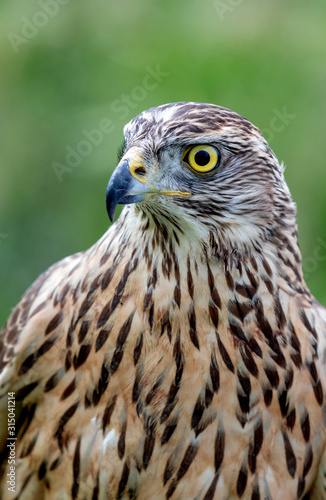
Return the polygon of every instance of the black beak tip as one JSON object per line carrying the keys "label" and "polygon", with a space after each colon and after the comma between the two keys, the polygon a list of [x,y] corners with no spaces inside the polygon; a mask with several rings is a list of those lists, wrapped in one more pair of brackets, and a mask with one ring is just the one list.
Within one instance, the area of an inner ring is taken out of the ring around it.
{"label": "black beak tip", "polygon": [[107,190],[106,197],[106,207],[109,218],[112,224],[114,222],[114,218],[117,204],[112,198],[112,195],[111,197]]}
{"label": "black beak tip", "polygon": [[108,214],[109,215],[109,219],[112,224],[114,221],[114,219],[115,211]]}

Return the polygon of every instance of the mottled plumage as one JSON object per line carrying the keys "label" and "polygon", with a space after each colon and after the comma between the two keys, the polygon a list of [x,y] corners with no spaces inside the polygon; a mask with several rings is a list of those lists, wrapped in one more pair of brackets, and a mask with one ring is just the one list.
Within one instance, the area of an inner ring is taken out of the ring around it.
{"label": "mottled plumage", "polygon": [[[280,164],[257,128],[244,118],[224,108],[208,104],[178,103],[153,108],[137,116],[125,128],[125,144],[122,158],[107,188],[107,208],[112,219],[117,202],[127,204],[118,220],[91,249],[58,262],[38,278],[13,311],[0,337],[1,366],[0,389],[3,500],[16,498],[23,500],[96,499],[180,500],[265,499],[326,499],[325,413],[326,313],[308,291],[302,275],[300,250],[297,243],[296,212]],[[17,404],[16,494],[7,491],[7,392],[15,392]],[[208,158],[216,158],[216,166],[204,173]],[[191,166],[191,154],[201,168]],[[209,145],[209,149],[202,148],[192,149],[196,145]]]}

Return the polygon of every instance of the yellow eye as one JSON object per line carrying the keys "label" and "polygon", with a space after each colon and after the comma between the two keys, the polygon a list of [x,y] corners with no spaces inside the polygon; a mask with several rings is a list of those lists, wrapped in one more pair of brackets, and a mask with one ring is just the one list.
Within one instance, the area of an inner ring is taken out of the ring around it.
{"label": "yellow eye", "polygon": [[209,145],[197,145],[188,150],[185,155],[183,159],[192,169],[199,173],[206,173],[211,171],[219,165],[220,161],[220,153],[218,149],[213,146]]}

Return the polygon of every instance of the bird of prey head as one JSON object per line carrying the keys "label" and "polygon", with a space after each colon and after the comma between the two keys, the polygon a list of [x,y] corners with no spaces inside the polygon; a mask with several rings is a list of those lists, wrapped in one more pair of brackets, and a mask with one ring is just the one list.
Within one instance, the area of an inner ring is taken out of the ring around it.
{"label": "bird of prey head", "polygon": [[295,207],[283,176],[283,169],[258,129],[243,117],[225,108],[213,104],[180,102],[155,107],[143,112],[124,127],[125,140],[122,158],[112,176],[107,189],[107,207],[110,219],[113,220],[117,204],[134,204],[134,213],[159,221],[159,226],[170,232],[181,227],[192,242],[198,240],[208,248],[219,247],[225,254],[246,252],[259,247],[267,240],[279,244],[283,230],[295,232]]}

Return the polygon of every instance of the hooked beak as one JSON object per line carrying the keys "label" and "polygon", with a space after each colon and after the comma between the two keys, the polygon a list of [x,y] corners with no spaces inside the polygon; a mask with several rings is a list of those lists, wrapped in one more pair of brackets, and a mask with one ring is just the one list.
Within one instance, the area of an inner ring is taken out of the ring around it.
{"label": "hooked beak", "polygon": [[140,182],[131,172],[136,169],[130,169],[130,160],[127,159],[122,160],[114,171],[109,181],[106,191],[106,205],[108,214],[111,222],[113,222],[116,208],[118,204],[132,204],[144,200],[146,196],[149,192],[153,192],[149,188],[144,182]]}
{"label": "hooked beak", "polygon": [[141,161],[141,157],[134,150],[134,155],[125,157],[118,165],[114,171],[109,181],[106,191],[106,205],[108,214],[111,222],[113,222],[116,208],[118,204],[131,204],[143,201],[148,196],[155,194],[189,197],[192,193],[177,191],[162,191],[154,186],[149,184],[146,177],[147,169]]}

